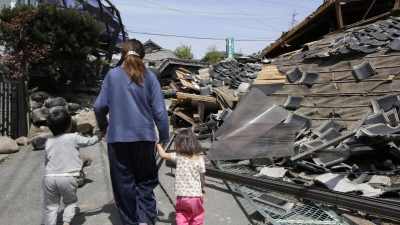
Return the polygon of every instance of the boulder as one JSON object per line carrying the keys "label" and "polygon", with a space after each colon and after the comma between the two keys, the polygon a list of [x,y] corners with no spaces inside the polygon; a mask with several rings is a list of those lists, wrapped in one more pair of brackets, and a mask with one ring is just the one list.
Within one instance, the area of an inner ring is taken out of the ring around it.
{"label": "boulder", "polygon": [[4,136],[0,136],[0,154],[6,154],[18,152],[19,150],[18,144],[12,139],[8,137]]}
{"label": "boulder", "polygon": [[55,110],[63,110],[68,111],[66,106],[56,106],[52,107],[48,110],[51,112]]}
{"label": "boulder", "polygon": [[34,110],[42,107],[43,103],[34,101],[32,100],[30,100],[29,103],[29,105],[32,112]]}
{"label": "boulder", "polygon": [[47,138],[48,137],[44,137],[38,136],[40,137],[37,137],[31,141],[31,143],[34,149],[33,149],[34,151],[43,150],[45,149],[45,145]]}
{"label": "boulder", "polygon": [[92,135],[93,133],[94,128],[97,126],[97,123],[95,115],[93,110],[85,108],[87,109],[83,110],[78,114],[75,117],[77,124],[77,131],[82,134],[88,134]]}
{"label": "boulder", "polygon": [[78,112],[81,106],[79,104],[75,103],[69,103],[68,106],[68,111],[72,114],[74,114]]}
{"label": "boulder", "polygon": [[72,118],[71,123],[71,128],[70,132],[73,133],[74,133],[78,132],[77,127],[77,123],[75,118]]}
{"label": "boulder", "polygon": [[30,139],[24,136],[22,136],[16,139],[15,140],[18,145],[23,146],[28,145],[30,140],[28,140]]}
{"label": "boulder", "polygon": [[39,108],[32,111],[31,115],[32,119],[32,122],[35,124],[41,122],[45,122],[50,112],[48,108],[42,107],[44,108]]}
{"label": "boulder", "polygon": [[61,97],[57,97],[55,98],[51,98],[47,99],[44,103],[45,107],[50,108],[57,106],[66,106],[67,103],[65,99]]}
{"label": "boulder", "polygon": [[49,98],[49,94],[45,92],[41,91],[37,92],[36,92],[32,94],[31,94],[30,98],[34,101],[42,103],[48,98]]}
{"label": "boulder", "polygon": [[42,126],[38,127],[40,126],[31,125],[29,130],[28,133],[28,139],[29,137],[31,141],[34,137],[38,136],[43,135],[45,135],[51,133],[50,129],[46,126]]}

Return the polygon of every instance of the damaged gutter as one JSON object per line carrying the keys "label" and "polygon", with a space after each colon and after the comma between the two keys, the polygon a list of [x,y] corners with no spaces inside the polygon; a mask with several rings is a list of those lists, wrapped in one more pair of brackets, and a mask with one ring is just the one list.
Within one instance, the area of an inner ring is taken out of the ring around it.
{"label": "damaged gutter", "polygon": [[270,190],[291,195],[298,197],[326,203],[345,208],[354,210],[358,210],[381,216],[390,219],[398,220],[400,213],[400,202],[383,200],[375,198],[372,198],[340,193],[317,188],[307,187],[301,185],[275,180],[262,178],[264,179],[229,173],[221,171],[207,165],[206,170],[206,176],[212,177],[236,183],[244,184],[263,189]]}

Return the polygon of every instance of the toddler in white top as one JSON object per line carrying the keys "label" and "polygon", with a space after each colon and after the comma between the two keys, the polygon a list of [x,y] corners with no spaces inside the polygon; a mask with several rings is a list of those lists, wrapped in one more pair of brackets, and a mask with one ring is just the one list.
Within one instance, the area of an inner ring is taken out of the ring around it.
{"label": "toddler in white top", "polygon": [[162,158],[176,162],[176,174],[175,189],[177,198],[176,205],[176,224],[179,225],[184,224],[195,225],[199,225],[203,224],[204,216],[204,209],[203,205],[204,201],[203,197],[204,191],[205,169],[205,163],[202,156],[203,150],[197,141],[197,139],[190,129],[184,129],[179,132],[175,139],[175,145],[176,153],[166,153],[160,144],[157,144],[157,150]]}
{"label": "toddler in white top", "polygon": [[56,109],[51,111],[47,119],[47,123],[54,137],[47,138],[45,150],[46,154],[45,169],[45,175],[43,183],[44,189],[44,225],[56,225],[58,212],[61,198],[64,204],[63,221],[63,225],[69,225],[76,212],[77,204],[77,190],[78,184],[75,178],[80,175],[81,165],[79,155],[79,148],[92,145],[101,140],[103,134],[99,134],[90,138],[81,136],[76,133],[70,133],[72,123],[71,116],[65,109]]}

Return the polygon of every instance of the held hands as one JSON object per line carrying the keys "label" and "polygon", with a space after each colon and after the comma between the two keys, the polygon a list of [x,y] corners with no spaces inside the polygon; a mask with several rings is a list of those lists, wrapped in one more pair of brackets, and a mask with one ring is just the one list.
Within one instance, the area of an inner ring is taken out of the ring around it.
{"label": "held hands", "polygon": [[98,135],[103,138],[106,134],[107,133],[107,129],[100,130],[97,126],[93,131],[94,136],[95,135]]}

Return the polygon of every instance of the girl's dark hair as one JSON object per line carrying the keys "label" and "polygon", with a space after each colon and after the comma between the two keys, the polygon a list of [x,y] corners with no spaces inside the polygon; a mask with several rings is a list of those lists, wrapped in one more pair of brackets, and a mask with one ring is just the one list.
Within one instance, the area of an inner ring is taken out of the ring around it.
{"label": "girl's dark hair", "polygon": [[[121,52],[122,54],[122,58],[124,59],[124,63],[123,67],[125,71],[134,82],[138,85],[142,86],[145,74],[146,74],[146,68],[142,60],[143,59],[145,55],[145,51],[143,45],[139,40],[133,39],[123,43]],[[130,51],[132,51],[139,55],[128,54],[126,54]]]}
{"label": "girl's dark hair", "polygon": [[66,132],[67,130],[71,125],[71,115],[66,111],[68,110],[60,109],[53,109],[55,110],[51,110],[49,116],[48,116],[46,121],[49,128],[54,136],[61,134]]}
{"label": "girl's dark hair", "polygon": [[188,156],[192,156],[200,153],[204,151],[198,142],[196,137],[193,132],[189,129],[182,129],[177,135],[174,141],[175,143],[175,148],[177,153],[181,155]]}

